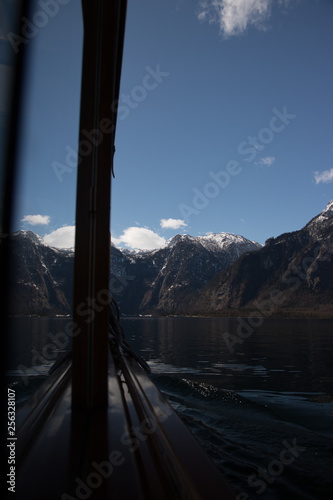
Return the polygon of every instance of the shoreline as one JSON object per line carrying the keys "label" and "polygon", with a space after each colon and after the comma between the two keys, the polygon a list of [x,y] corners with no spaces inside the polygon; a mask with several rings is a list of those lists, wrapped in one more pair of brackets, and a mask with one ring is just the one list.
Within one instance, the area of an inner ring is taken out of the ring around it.
{"label": "shoreline", "polygon": [[[181,312],[177,313],[173,312],[166,312],[158,313],[154,312],[145,314],[121,314],[122,319],[149,319],[168,317],[209,318],[238,318],[236,317],[246,318],[261,317],[265,319],[317,319],[325,319],[323,320],[333,319],[333,306],[324,305],[312,309],[306,308],[295,308],[277,309],[271,313],[266,313],[253,308],[235,309],[227,309],[216,311],[199,311],[191,313]],[[72,314],[66,314],[62,315],[58,314],[20,314],[16,315],[9,315],[8,318],[41,318],[64,319],[72,319]]]}

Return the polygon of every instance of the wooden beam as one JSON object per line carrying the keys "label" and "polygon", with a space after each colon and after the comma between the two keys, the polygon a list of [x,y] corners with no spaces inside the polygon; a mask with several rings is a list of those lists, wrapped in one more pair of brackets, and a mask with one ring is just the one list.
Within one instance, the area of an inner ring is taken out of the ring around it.
{"label": "wooden beam", "polygon": [[123,43],[126,0],[82,0],[84,32],[79,149],[77,185],[73,309],[73,318],[75,326],[73,341],[73,407],[94,408],[107,406],[107,373],[108,351],[110,236],[111,175],[113,158],[122,51]]}

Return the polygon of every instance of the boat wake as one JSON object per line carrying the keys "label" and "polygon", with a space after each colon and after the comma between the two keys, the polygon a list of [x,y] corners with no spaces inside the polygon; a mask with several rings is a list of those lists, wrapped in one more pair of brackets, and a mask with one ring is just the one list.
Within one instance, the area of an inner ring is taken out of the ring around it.
{"label": "boat wake", "polygon": [[[331,499],[333,485],[331,473],[333,463],[331,453],[333,443],[330,424],[333,416],[329,415],[333,408],[326,408],[326,431],[317,423],[318,407],[314,411],[311,419],[311,405],[324,403],[314,403],[309,396],[302,395],[263,393],[251,391],[236,392],[228,390],[218,385],[218,379],[210,378],[204,381],[196,374],[192,372],[154,373],[152,376],[155,383],[165,395],[174,409],[200,443],[215,464],[238,491],[247,494],[249,498],[255,498],[260,493],[260,498],[272,500],[284,498],[315,499]],[[275,476],[274,463],[277,468],[286,444],[296,443],[303,451],[288,465],[282,463]],[[260,471],[266,471],[267,481],[260,477]],[[321,469],[320,480],[317,471]],[[303,420],[299,417],[303,414]]]}

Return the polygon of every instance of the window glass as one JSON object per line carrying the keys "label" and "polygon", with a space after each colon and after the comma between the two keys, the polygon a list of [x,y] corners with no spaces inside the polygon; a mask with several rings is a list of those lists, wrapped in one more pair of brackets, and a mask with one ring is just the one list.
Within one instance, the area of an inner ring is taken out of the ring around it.
{"label": "window glass", "polygon": [[[10,378],[10,384],[16,386],[21,398],[25,399],[48,374],[51,366],[71,345],[72,272],[74,253],[74,222],[75,218],[77,146],[78,140],[83,32],[81,2],[33,1],[29,12],[21,21],[21,28],[14,32],[4,27],[2,34],[13,53],[25,50],[25,76],[19,120],[19,133],[16,139],[17,155],[17,175],[10,241],[11,271],[8,308],[9,325],[8,374]],[[5,104],[1,99],[1,114]],[[11,72],[6,69],[8,81]]]}

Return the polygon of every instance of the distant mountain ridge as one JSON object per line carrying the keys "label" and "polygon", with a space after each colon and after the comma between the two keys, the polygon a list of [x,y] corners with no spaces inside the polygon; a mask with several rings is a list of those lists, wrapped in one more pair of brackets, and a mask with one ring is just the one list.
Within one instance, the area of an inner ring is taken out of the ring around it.
{"label": "distant mountain ridge", "polygon": [[[225,233],[194,237],[187,235],[177,235],[169,240],[165,246],[156,250],[140,252],[128,252],[111,245],[111,262],[110,291],[119,304],[123,313],[127,314],[152,313],[163,313],[184,305],[189,294],[200,290],[216,273],[232,264],[242,253],[255,250],[261,247],[260,243],[252,242],[241,236]],[[70,314],[72,299],[73,264],[74,252],[70,250],[60,250],[46,245],[41,238],[31,231],[20,231],[10,236],[13,276],[10,297],[10,314]]]}
{"label": "distant mountain ridge", "polygon": [[[246,309],[257,310],[264,304],[269,304],[270,309],[307,307],[312,308],[322,304],[333,304],[333,200],[315,217],[301,230],[283,234],[276,238],[269,238],[264,246],[240,236],[227,233],[210,234],[196,237],[184,234],[175,235],[162,248],[151,251],[128,252],[111,245],[111,258],[110,289],[123,314],[218,314],[226,311]],[[10,236],[13,272],[13,278],[10,293],[10,314],[71,314],[74,252],[50,247],[31,231],[21,231]]]}
{"label": "distant mountain ridge", "polygon": [[333,201],[331,201],[319,215],[315,217],[301,230],[283,234],[278,237],[267,240],[265,246],[256,252],[241,256],[233,265],[217,274],[197,296],[192,298],[191,310],[196,311],[205,311],[207,307],[212,312],[217,312],[226,309],[238,309],[246,308],[260,311],[262,304],[266,304],[271,310],[283,308],[312,308],[327,304],[333,306]]}

